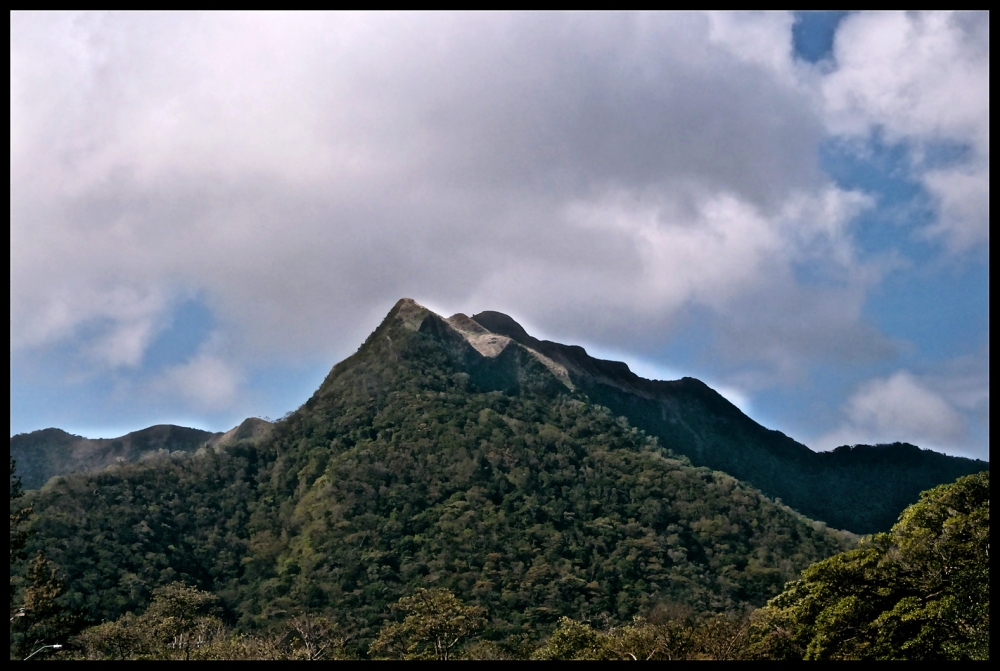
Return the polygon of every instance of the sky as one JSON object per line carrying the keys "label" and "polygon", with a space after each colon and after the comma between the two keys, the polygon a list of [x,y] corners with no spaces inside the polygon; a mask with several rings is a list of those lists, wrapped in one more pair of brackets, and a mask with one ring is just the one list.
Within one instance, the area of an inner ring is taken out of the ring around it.
{"label": "sky", "polygon": [[279,417],[303,404],[336,362],[353,353],[400,297],[411,297],[442,315],[497,310],[511,315],[536,337],[585,346],[594,355],[622,360],[646,378],[702,378],[759,422],[820,450],[847,444],[904,441],[958,455],[989,458],[989,13],[815,13],[405,14],[13,13],[10,29],[11,435],[53,426],[87,437],[111,437],[161,422],[225,431],[248,416]]}

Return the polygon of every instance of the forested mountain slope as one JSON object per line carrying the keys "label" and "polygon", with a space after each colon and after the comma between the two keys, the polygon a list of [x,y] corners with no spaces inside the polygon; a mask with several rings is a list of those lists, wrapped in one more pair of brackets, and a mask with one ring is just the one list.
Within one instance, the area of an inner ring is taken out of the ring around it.
{"label": "forested mountain slope", "polygon": [[193,452],[212,438],[222,434],[171,425],[157,425],[116,438],[89,439],[52,428],[12,436],[10,440],[10,454],[17,462],[23,485],[27,490],[42,486],[50,477],[76,471],[97,470],[115,463],[136,461],[144,455],[164,450],[168,452]]}
{"label": "forested mountain slope", "polygon": [[113,464],[133,462],[160,452],[194,453],[199,448],[208,445],[227,444],[238,440],[262,437],[270,431],[270,422],[257,418],[249,418],[226,433],[216,433],[173,425],[157,425],[115,438],[89,439],[52,428],[12,436],[10,440],[10,455],[17,463],[23,486],[27,489],[39,488],[51,477],[79,471],[96,471]]}
{"label": "forested mountain slope", "polygon": [[852,545],[854,538],[811,521],[723,473],[697,468],[605,409],[577,398],[560,363],[484,330],[460,315],[446,321],[409,300],[402,300],[354,356],[338,364],[310,400],[264,438],[207,449],[192,457],[168,456],[55,479],[27,497],[34,506],[29,552],[44,550],[63,576],[67,592],[61,599],[80,627],[144,608],[154,588],[180,579],[220,596],[227,619],[246,630],[279,624],[298,612],[322,613],[344,624],[361,655],[390,615],[389,605],[420,587],[442,587],[489,612],[488,637],[540,636],[564,616],[625,621],[660,604],[681,604],[698,612],[722,612],[762,604],[807,565]]}
{"label": "forested mountain slope", "polygon": [[917,501],[921,491],[988,468],[987,462],[945,455],[906,444],[844,446],[832,452],[815,452],[780,432],[764,428],[703,382],[689,377],[673,381],[652,381],[638,377],[623,363],[590,358],[583,348],[535,339],[510,317],[498,312],[483,312],[471,318],[492,333],[506,336],[533,349],[565,368],[573,385],[595,403],[608,407],[615,414],[627,417],[631,424],[660,439],[660,443],[689,458],[693,463],[728,473],[812,518],[861,534],[888,531],[904,508]]}
{"label": "forested mountain slope", "polygon": [[[920,491],[988,468],[987,462],[945,455],[906,444],[843,446],[834,451],[817,453],[780,432],[762,427],[703,382],[689,377],[672,381],[653,381],[638,377],[623,363],[592,358],[582,347],[536,340],[509,316],[494,311],[472,316],[456,315],[434,327],[470,344],[479,358],[466,356],[459,364],[478,388],[517,391],[519,360],[525,357],[549,370],[546,382],[553,392],[574,390],[579,398],[607,407],[691,462],[730,474],[812,518],[860,534],[889,530],[903,508],[916,501]],[[11,455],[17,460],[25,488],[39,487],[50,477],[79,470],[98,470],[114,463],[134,461],[157,450],[192,452],[203,445],[261,436],[270,430],[270,423],[253,417],[223,435],[169,425],[154,426],[119,438],[90,440],[52,428],[11,437]],[[507,349],[510,340],[524,346]]]}

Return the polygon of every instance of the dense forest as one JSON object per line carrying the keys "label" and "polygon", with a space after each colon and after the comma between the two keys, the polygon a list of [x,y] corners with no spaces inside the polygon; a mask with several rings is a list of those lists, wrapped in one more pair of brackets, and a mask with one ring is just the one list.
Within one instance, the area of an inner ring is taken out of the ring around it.
{"label": "dense forest", "polygon": [[861,535],[889,531],[902,509],[915,502],[924,490],[988,468],[987,462],[937,453],[906,444],[842,446],[830,452],[816,452],[780,432],[763,427],[702,381],[688,377],[671,381],[646,380],[632,373],[624,363],[597,359],[588,355],[583,348],[535,339],[510,317],[498,312],[482,312],[471,317],[478,324],[537,351],[566,368],[569,381],[592,402],[607,407],[676,452],[689,458],[693,464],[725,472],[812,518]]}
{"label": "dense forest", "polygon": [[[269,432],[198,450],[194,455],[175,453],[52,479],[42,489],[21,493],[11,464],[11,657],[24,658],[45,645],[63,645],[41,655],[99,659],[128,658],[686,658],[894,656],[892,647],[816,647],[844,599],[824,605],[802,590],[827,595],[828,565],[882,563],[904,597],[871,603],[864,596],[881,574],[849,582],[871,623],[889,611],[909,622],[913,613],[945,609],[967,625],[971,613],[961,599],[987,597],[972,632],[942,656],[981,657],[982,613],[988,642],[988,552],[975,554],[988,533],[988,473],[965,495],[969,480],[934,490],[889,533],[863,540],[811,520],[724,473],[698,466],[621,417],[564,385],[550,363],[517,346],[486,356],[448,323],[411,302],[401,301],[355,355],[337,365],[313,397]],[[933,584],[918,562],[948,545],[959,525],[969,537],[961,577],[946,571]],[[909,554],[901,551],[913,534],[925,540]],[[926,646],[896,656],[930,656]],[[937,589],[937,606],[919,600]]]}
{"label": "dense forest", "polygon": [[216,433],[172,425],[158,425],[113,438],[89,439],[52,428],[12,436],[10,440],[10,456],[17,462],[19,476],[25,489],[38,489],[52,477],[79,471],[97,471],[114,464],[134,462],[161,453],[193,453],[204,446],[225,445],[244,438],[257,437],[270,431],[271,423],[260,418],[249,418],[227,433]]}

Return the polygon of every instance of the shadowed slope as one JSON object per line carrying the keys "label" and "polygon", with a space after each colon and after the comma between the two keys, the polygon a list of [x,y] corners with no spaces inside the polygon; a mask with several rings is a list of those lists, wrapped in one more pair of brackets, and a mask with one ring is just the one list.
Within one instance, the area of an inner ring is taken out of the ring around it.
{"label": "shadowed slope", "polygon": [[193,452],[210,440],[223,435],[196,429],[171,425],[157,425],[115,438],[90,439],[53,428],[12,436],[10,445],[11,455],[16,461],[23,485],[27,490],[39,487],[52,477],[76,471],[97,470],[116,463],[136,461],[144,455],[164,450],[168,452]]}
{"label": "shadowed slope", "polygon": [[40,487],[52,477],[80,471],[93,471],[102,469],[113,464],[128,463],[162,452],[172,453],[179,452],[190,454],[207,445],[222,447],[241,440],[260,439],[271,431],[271,423],[258,418],[249,418],[226,433],[217,433],[173,425],[157,425],[115,438],[88,439],[53,428],[12,436],[10,448],[24,487],[29,490]]}
{"label": "shadowed slope", "polygon": [[603,405],[660,440],[663,445],[691,459],[692,463],[724,471],[761,489],[808,516],[860,534],[888,530],[904,508],[917,500],[921,491],[988,468],[987,462],[950,456],[900,443],[891,445],[843,447],[828,453],[817,453],[780,432],[759,425],[714,390],[693,377],[672,381],[650,381],[633,374],[625,363],[590,358],[582,347],[534,339],[513,319],[499,312],[482,312],[472,318],[484,328],[535,349],[567,369],[573,384],[593,402]]}

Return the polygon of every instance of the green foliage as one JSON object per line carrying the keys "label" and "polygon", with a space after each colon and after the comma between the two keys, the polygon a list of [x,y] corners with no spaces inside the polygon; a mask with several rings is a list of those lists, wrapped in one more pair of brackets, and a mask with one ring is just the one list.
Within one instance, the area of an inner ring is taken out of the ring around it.
{"label": "green foliage", "polygon": [[333,659],[342,658],[344,647],[350,636],[344,634],[339,624],[325,617],[310,614],[295,616],[289,620],[288,625],[293,634],[291,642],[293,657],[309,660]]}
{"label": "green foliage", "polygon": [[321,616],[303,615],[291,619],[286,630],[276,636],[235,634],[215,614],[216,596],[181,583],[175,583],[154,590],[154,598],[149,608],[140,616],[128,613],[114,621],[88,628],[75,638],[73,648],[78,656],[88,660],[191,659],[211,660],[224,659],[303,659],[307,660],[334,659],[343,648],[344,639],[338,635],[336,624]]}
{"label": "green foliage", "polygon": [[26,584],[21,593],[21,605],[16,616],[12,616],[11,621],[10,643],[12,656],[16,659],[22,659],[41,646],[62,643],[72,628],[71,616],[57,603],[65,588],[54,565],[45,557],[44,553],[39,552],[29,567]]}
{"label": "green foliage", "polygon": [[10,541],[9,545],[10,559],[10,565],[12,573],[10,585],[10,604],[13,609],[15,593],[15,583],[13,577],[13,571],[26,556],[25,547],[28,537],[28,532],[23,527],[32,510],[32,506],[19,507],[18,501],[23,497],[23,491],[20,477],[16,475],[16,463],[12,456],[10,462]]}
{"label": "green foliage", "polygon": [[[490,613],[481,635],[496,656],[521,655],[568,618],[617,626],[666,602],[686,604],[699,616],[742,611],[748,605],[761,605],[803,568],[852,544],[853,539],[815,524],[722,473],[696,468],[607,410],[572,395],[536,359],[520,350],[488,360],[429,317],[417,324],[389,318],[356,354],[338,365],[305,407],[278,423],[268,440],[240,442],[191,457],[174,455],[54,479],[30,496],[36,507],[30,549],[43,547],[63,573],[68,588],[58,601],[85,626],[118,621],[128,613],[155,612],[156,589],[179,581],[217,596],[220,609],[214,616],[236,627],[234,631],[158,628],[157,645],[194,657],[212,649],[239,656],[251,647],[291,656],[291,641],[272,643],[293,618],[307,614],[337,622],[335,654],[364,656],[380,635],[392,605],[426,590],[447,590],[463,603]],[[299,631],[297,653],[308,656],[317,652]],[[115,655],[98,645],[94,657]],[[429,652],[403,647],[399,655]]]}
{"label": "green foliage", "polygon": [[695,629],[690,621],[672,620],[654,624],[637,616],[632,624],[610,630],[602,646],[606,652],[608,659],[641,661],[686,659],[695,652]]}
{"label": "green foliage", "polygon": [[608,407],[614,415],[625,416],[632,425],[654,437],[677,454],[687,456],[693,464],[728,473],[811,518],[860,534],[888,531],[904,508],[917,501],[921,491],[988,468],[986,462],[946,455],[904,444],[843,446],[829,452],[814,452],[782,433],[762,427],[705,383],[690,377],[669,381],[645,380],[632,373],[624,363],[590,358],[582,348],[534,339],[510,317],[493,311],[473,315],[473,320],[494,333],[501,334],[539,352],[567,368],[574,384],[591,402]]}
{"label": "green foliage", "polygon": [[143,657],[149,654],[149,635],[145,623],[131,613],[126,613],[121,618],[89,628],[80,634],[75,641],[78,648],[82,649],[85,658],[95,660],[125,660]]}
{"label": "green foliage", "polygon": [[600,632],[596,631],[588,624],[575,621],[567,617],[563,617],[548,639],[548,643],[533,654],[533,659],[546,660],[598,660],[607,658],[604,637]]}
{"label": "green foliage", "polygon": [[595,629],[589,624],[563,617],[545,644],[533,653],[532,658],[546,660],[646,660],[711,659],[723,660],[740,659],[746,654],[750,618],[733,614],[714,614],[696,618],[692,617],[653,622],[637,616],[631,624],[611,627],[605,630]]}
{"label": "green foliage", "polygon": [[867,538],[861,547],[815,564],[803,572],[802,577],[760,611],[754,629],[754,654],[769,658],[844,659],[989,659],[989,472],[983,472],[925,492],[919,502],[906,509],[890,533]]}
{"label": "green foliage", "polygon": [[221,620],[215,615],[215,605],[218,600],[215,596],[179,582],[175,582],[153,590],[153,601],[143,617],[144,623],[150,633],[153,642],[157,649],[169,648],[176,651],[186,659],[190,659],[192,649],[215,637],[222,628]]}
{"label": "green foliage", "polygon": [[485,608],[465,605],[448,590],[438,589],[429,590],[420,588],[411,596],[401,598],[393,607],[404,614],[403,621],[386,624],[370,647],[370,655],[375,658],[406,659],[428,659],[447,660],[455,655],[453,650],[465,639],[482,627]]}

